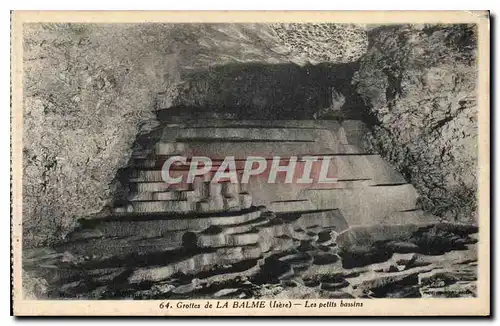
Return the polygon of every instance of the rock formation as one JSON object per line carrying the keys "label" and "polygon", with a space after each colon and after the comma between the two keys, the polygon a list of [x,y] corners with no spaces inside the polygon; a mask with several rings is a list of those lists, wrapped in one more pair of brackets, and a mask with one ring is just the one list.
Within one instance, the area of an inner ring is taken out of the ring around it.
{"label": "rock formation", "polygon": [[370,31],[370,48],[360,61],[361,65],[355,77],[358,92],[365,100],[371,111],[373,127],[373,145],[407,177],[420,193],[423,208],[450,221],[476,221],[477,159],[478,155],[477,142],[478,131],[476,82],[477,76],[476,53],[476,40],[474,26],[462,25],[430,26],[407,25],[409,26],[382,27]]}
{"label": "rock formation", "polygon": [[304,56],[310,62],[314,64],[325,62],[347,63],[355,61],[361,57],[366,51],[368,44],[367,34],[363,26],[351,24],[318,24],[285,23],[281,24],[274,24],[273,27],[281,41],[294,53]]}
{"label": "rock formation", "polygon": [[[253,24],[207,24],[81,25],[44,24],[25,27],[23,231],[24,235],[23,267],[27,296],[58,298],[279,298],[426,297],[475,296],[477,227],[470,224],[440,223],[438,215],[447,222],[472,222],[475,210],[476,129],[474,47],[473,31],[467,26],[399,26],[370,29],[369,40],[364,28],[347,25]],[[332,158],[339,182],[323,187],[273,184],[257,179],[247,184],[212,184],[199,177],[193,184],[166,185],[161,178],[161,164],[167,157],[180,154],[187,156],[202,155],[221,160],[226,154],[242,160],[249,154],[289,156],[319,154]],[[51,248],[30,248],[49,244]]]}
{"label": "rock formation", "polygon": [[[85,225],[86,230],[95,230],[106,226],[108,238],[94,238],[89,234],[78,232],[70,243],[49,252],[28,251],[24,263],[25,273],[30,276],[31,294],[38,297],[63,298],[107,299],[120,298],[143,299],[238,298],[365,298],[472,297],[476,296],[477,266],[477,227],[453,224],[395,225],[346,228],[337,214],[319,220],[313,215],[307,218],[302,214],[274,214],[263,209],[251,209],[245,223],[213,225],[203,231],[182,237],[180,231],[163,232],[166,220],[125,222],[118,220]],[[237,222],[233,216],[228,215],[219,218],[219,222]],[[78,256],[82,247],[85,253],[96,253],[92,256]]]}
{"label": "rock formation", "polygon": [[[132,145],[137,135],[149,132],[157,125],[153,112],[156,94],[167,91],[164,100],[172,103],[176,98],[175,85],[186,80],[187,73],[206,69],[211,66],[239,63],[281,64],[308,64],[307,56],[291,51],[280,39],[273,26],[261,24],[26,24],[24,30],[24,61],[23,204],[23,233],[25,247],[38,246],[57,242],[73,227],[78,218],[97,213],[112,200],[116,191],[113,181],[118,170],[126,165],[132,151]],[[345,62],[346,58],[338,56],[330,59]],[[348,47],[349,39],[344,39],[344,47]]]}

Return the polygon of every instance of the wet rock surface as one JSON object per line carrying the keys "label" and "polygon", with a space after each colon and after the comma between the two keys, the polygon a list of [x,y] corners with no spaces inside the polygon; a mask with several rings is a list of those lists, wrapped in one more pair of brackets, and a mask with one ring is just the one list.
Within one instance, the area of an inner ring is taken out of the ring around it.
{"label": "wet rock surface", "polygon": [[[248,298],[365,298],[472,297],[476,296],[477,266],[476,248],[477,228],[469,225],[441,224],[397,226],[387,227],[397,229],[393,234],[381,233],[379,228],[351,228],[344,230],[329,230],[329,235],[308,231],[308,237],[299,239],[294,236],[300,228],[300,215],[293,217],[276,218],[264,222],[257,218],[253,221],[255,230],[260,236],[251,243],[239,246],[213,247],[209,246],[193,247],[182,244],[175,250],[126,255],[117,252],[85,257],[70,254],[68,243],[62,245],[55,251],[38,252],[33,260],[27,259],[23,265],[31,280],[38,280],[38,295],[53,298],[136,299]],[[333,241],[327,245],[323,244],[328,236]],[[274,232],[258,232],[266,228]],[[90,243],[96,239],[86,239]],[[323,230],[329,228],[322,225]]]}

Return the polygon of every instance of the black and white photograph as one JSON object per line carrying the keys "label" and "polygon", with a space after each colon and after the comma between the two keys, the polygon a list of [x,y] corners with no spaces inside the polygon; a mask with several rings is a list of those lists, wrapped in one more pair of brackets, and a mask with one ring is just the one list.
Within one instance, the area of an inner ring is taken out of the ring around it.
{"label": "black and white photograph", "polygon": [[[471,19],[438,19],[431,13],[415,22],[370,20],[368,12],[363,20],[330,19],[304,14],[305,19],[231,20],[228,13],[219,20],[185,21],[172,16],[164,21],[110,21],[45,19],[42,12],[25,21],[18,11],[17,45],[13,108],[12,187],[13,208],[14,278],[17,301],[74,303],[101,300],[109,304],[151,302],[152,314],[217,314],[217,309],[234,309],[239,316],[249,309],[289,309],[275,314],[293,314],[294,308],[305,314],[377,314],[375,306],[380,299],[393,299],[387,304],[425,305],[446,305],[449,312],[458,298],[484,304],[467,314],[488,314],[489,286],[489,84],[489,51],[489,43],[488,12],[475,12]],[[483,59],[487,69],[479,69]]]}

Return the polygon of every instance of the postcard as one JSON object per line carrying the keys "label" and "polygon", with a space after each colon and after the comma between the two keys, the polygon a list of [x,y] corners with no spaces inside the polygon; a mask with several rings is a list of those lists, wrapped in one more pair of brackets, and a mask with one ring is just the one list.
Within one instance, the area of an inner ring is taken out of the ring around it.
{"label": "postcard", "polygon": [[12,16],[11,195],[13,314],[17,316],[490,316],[490,27],[488,11],[319,11],[315,12],[201,11],[13,11]]}

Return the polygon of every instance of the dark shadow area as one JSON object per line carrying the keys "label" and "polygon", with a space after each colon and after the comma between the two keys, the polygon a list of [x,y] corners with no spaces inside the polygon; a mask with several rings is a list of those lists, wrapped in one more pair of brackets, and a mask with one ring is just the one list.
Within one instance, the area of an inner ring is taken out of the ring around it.
{"label": "dark shadow area", "polygon": [[133,172],[133,163],[136,157],[133,157],[139,153],[146,153],[152,150],[161,137],[163,126],[161,125],[150,132],[143,134],[138,134],[132,148],[133,148],[133,152],[127,163],[127,165],[119,169],[112,183],[114,186],[114,192],[113,196],[114,200],[113,206],[120,206],[127,203],[127,197],[130,192],[130,186],[129,181],[130,177]]}
{"label": "dark shadow area", "polygon": [[[467,250],[469,245],[477,243],[477,240],[469,236],[478,232],[477,226],[465,225],[443,224],[435,224],[421,227],[408,237],[400,237],[396,236],[385,240],[375,241],[367,245],[357,245],[350,248],[342,248],[339,254],[342,259],[342,264],[343,268],[353,268],[365,266],[386,261],[392,257],[394,253],[416,253],[429,256],[438,256],[443,255],[448,252],[455,251]],[[359,239],[363,238],[358,235]]]}
{"label": "dark shadow area", "polygon": [[351,83],[354,72],[360,67],[358,62],[344,64],[330,64],[308,65],[303,67],[293,64],[278,64],[274,65],[257,63],[224,65],[193,73],[187,77],[187,82],[181,91],[178,108],[169,109],[169,113],[185,115],[190,111],[197,111],[235,114],[236,118],[255,119],[313,119],[313,114],[320,110],[332,107],[332,89],[341,94],[346,101],[336,112],[321,118],[344,118],[359,119],[364,115],[365,107],[362,100]]}

